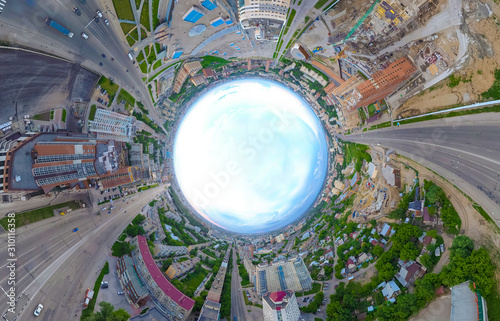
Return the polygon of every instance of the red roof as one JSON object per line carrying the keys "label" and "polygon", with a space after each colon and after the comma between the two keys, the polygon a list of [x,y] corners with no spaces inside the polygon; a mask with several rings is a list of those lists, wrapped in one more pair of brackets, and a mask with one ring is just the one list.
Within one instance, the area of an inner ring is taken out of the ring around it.
{"label": "red roof", "polygon": [[352,265],[354,264],[354,263],[352,259],[348,259],[347,264],[349,265],[347,266]]}
{"label": "red roof", "polygon": [[276,303],[278,302],[282,302],[283,300],[286,296],[287,295],[285,291],[277,291],[279,292],[274,292],[269,295],[269,297],[272,301]]}
{"label": "red roof", "polygon": [[423,222],[432,222],[434,221],[434,217],[430,215],[430,214],[427,207],[424,207],[423,212]]}
{"label": "red roof", "polygon": [[430,244],[432,241],[432,237],[431,237],[428,235],[426,235],[423,240],[423,244],[426,246]]}
{"label": "red roof", "polygon": [[151,276],[161,290],[169,297],[173,300],[180,306],[186,310],[191,310],[196,302],[185,295],[172,285],[166,278],[155,263],[154,259],[152,257],[145,237],[138,235],[139,250],[140,250],[143,260]]}

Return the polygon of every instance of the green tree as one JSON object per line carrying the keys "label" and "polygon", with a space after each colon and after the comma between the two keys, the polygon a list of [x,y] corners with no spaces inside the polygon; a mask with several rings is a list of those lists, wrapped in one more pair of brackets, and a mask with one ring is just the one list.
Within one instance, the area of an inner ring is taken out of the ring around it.
{"label": "green tree", "polygon": [[379,245],[378,245],[373,248],[373,254],[374,254],[378,257],[380,257],[384,252],[383,248]]}
{"label": "green tree", "polygon": [[432,268],[434,265],[433,261],[432,261],[431,257],[427,252],[420,257],[420,262],[428,269]]}
{"label": "green tree", "polygon": [[469,256],[472,252],[474,248],[474,242],[468,237],[464,235],[460,235],[455,237],[452,243],[451,252],[451,256],[454,257],[460,257],[465,258]]}

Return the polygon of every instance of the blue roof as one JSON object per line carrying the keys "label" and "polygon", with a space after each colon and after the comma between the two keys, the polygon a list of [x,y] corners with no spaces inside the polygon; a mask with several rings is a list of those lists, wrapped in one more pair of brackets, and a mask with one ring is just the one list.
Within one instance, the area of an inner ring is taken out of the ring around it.
{"label": "blue roof", "polygon": [[197,22],[200,18],[204,16],[204,15],[200,10],[193,6],[187,11],[183,17],[183,20],[193,23]]}
{"label": "blue roof", "polygon": [[176,49],[178,50],[174,51],[172,58],[172,59],[176,59],[180,57],[183,54],[183,50],[181,49]]}
{"label": "blue roof", "polygon": [[214,2],[213,2],[209,0],[202,0],[201,3],[202,6],[211,11],[212,10],[218,7],[217,6]]}
{"label": "blue roof", "polygon": [[219,18],[213,20],[209,23],[214,27],[217,27],[224,24],[224,20],[223,19],[219,17]]}
{"label": "blue roof", "polygon": [[231,18],[227,18],[225,21],[225,22],[227,25],[231,25],[233,22]]}

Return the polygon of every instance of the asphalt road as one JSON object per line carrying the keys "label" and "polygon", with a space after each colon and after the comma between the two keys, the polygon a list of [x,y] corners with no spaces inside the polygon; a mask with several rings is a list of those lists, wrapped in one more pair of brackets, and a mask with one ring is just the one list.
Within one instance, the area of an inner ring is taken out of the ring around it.
{"label": "asphalt road", "polygon": [[436,172],[450,181],[480,205],[500,226],[500,125],[500,113],[484,113],[475,115],[456,117],[404,125],[399,128],[392,128],[359,133],[341,137],[341,139],[366,144],[377,145],[393,149],[400,154],[412,159]]}
{"label": "asphalt road", "polygon": [[[16,235],[16,297],[23,296],[29,298],[28,304],[21,312],[22,306],[18,306],[19,320],[34,320],[33,310],[40,303],[44,304],[44,308],[38,320],[79,320],[81,313],[85,288],[93,287],[95,280],[103,265],[111,246],[129,223],[151,199],[164,189],[160,186],[150,190],[145,194],[131,196],[128,205],[120,200],[116,202],[116,209],[110,214],[96,215],[96,209],[89,208],[76,210],[66,215],[44,220],[18,229]],[[0,284],[3,289],[8,289],[7,280],[10,271],[7,266],[7,232],[0,236],[1,241],[0,250]],[[7,310],[7,300],[5,294],[0,292],[3,298],[0,302],[0,314],[3,315]],[[78,226],[79,231],[71,232]],[[123,209],[119,210],[120,205]]]}
{"label": "asphalt road", "polygon": [[237,317],[237,320],[245,321],[249,319],[241,287],[240,277],[238,268],[237,261],[236,247],[233,247],[233,264],[231,286],[231,320],[234,320],[234,317]]}
{"label": "asphalt road", "polygon": [[75,100],[88,101],[99,76],[77,65],[59,59],[20,50],[0,49],[1,60],[9,62],[0,64],[0,87],[2,91],[0,98],[0,124],[7,122],[11,116],[15,116],[21,120],[25,114],[33,115],[59,107],[69,106]]}
{"label": "asphalt road", "polygon": [[[154,120],[159,121],[158,112],[153,107],[149,93],[141,79],[142,75],[138,69],[137,64],[133,65],[127,54],[129,49],[115,17],[97,0],[88,0],[85,5],[75,0],[22,0],[18,1],[9,1],[0,17],[0,39],[5,40],[49,53],[68,59],[93,71],[115,79],[117,83],[144,103]],[[56,21],[75,34],[71,39],[44,23],[47,16]],[[98,8],[104,14],[99,23],[91,22],[96,15]],[[82,14],[78,16],[72,11],[75,6],[79,8]],[[106,18],[111,22],[109,27],[103,22]],[[86,39],[81,37],[83,31],[90,37]],[[112,56],[115,61],[110,61]],[[30,61],[25,61],[28,66]],[[103,63],[102,68],[98,63]]]}

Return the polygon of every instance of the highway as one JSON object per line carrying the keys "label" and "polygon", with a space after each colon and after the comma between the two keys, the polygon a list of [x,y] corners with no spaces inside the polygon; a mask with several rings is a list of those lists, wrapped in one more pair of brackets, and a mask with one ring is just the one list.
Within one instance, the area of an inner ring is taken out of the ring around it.
{"label": "highway", "polygon": [[[105,75],[109,78],[114,78],[117,83],[144,103],[153,118],[158,124],[162,125],[157,112],[153,106],[148,90],[142,81],[142,74],[137,65],[132,63],[127,54],[129,49],[117,19],[112,12],[95,0],[88,0],[85,5],[75,0],[50,0],[46,1],[28,0],[9,1],[0,17],[0,39],[59,56],[81,65],[96,73]],[[75,34],[71,39],[44,23],[47,16],[64,26]],[[98,24],[92,20],[96,15],[98,9],[102,12],[103,16]],[[81,17],[72,11],[75,6],[81,10]],[[83,31],[90,37],[86,40],[81,36]],[[109,27],[104,22],[105,18],[110,21]],[[2,106],[7,109],[15,106]],[[110,61],[113,56],[114,61]]]}
{"label": "highway", "polygon": [[401,155],[414,160],[439,174],[447,179],[475,201],[500,225],[500,123],[500,113],[483,113],[474,115],[455,117],[403,125],[398,128],[390,128],[348,135],[339,138],[348,141],[355,142],[393,149]]}
{"label": "highway", "polygon": [[[143,206],[148,203],[159,193],[165,189],[161,185],[141,194],[123,198],[128,200],[129,204],[120,200],[115,201],[116,207],[111,214],[96,215],[97,210],[91,208],[79,209],[65,215],[47,219],[20,228],[16,231],[15,244],[17,258],[15,274],[16,284],[16,298],[20,298],[16,313],[20,313],[18,320],[35,320],[33,313],[36,306],[41,303],[45,306],[38,320],[79,320],[81,314],[84,292],[88,287],[92,288],[99,272],[102,268],[112,245],[131,220],[139,213]],[[3,290],[9,289],[7,282],[9,276],[7,242],[7,233],[2,233],[0,237],[1,241],[0,250],[0,284]],[[3,298],[0,302],[0,313],[2,317],[7,311],[7,297],[0,291]],[[73,228],[79,228],[78,232],[73,232]],[[21,311],[22,307],[27,300],[26,307]]]}
{"label": "highway", "polygon": [[231,320],[233,320],[236,316],[238,321],[240,320],[244,321],[246,320],[250,320],[248,314],[243,295],[241,288],[241,285],[239,272],[237,262],[236,245],[233,249],[233,264],[231,286]]}

